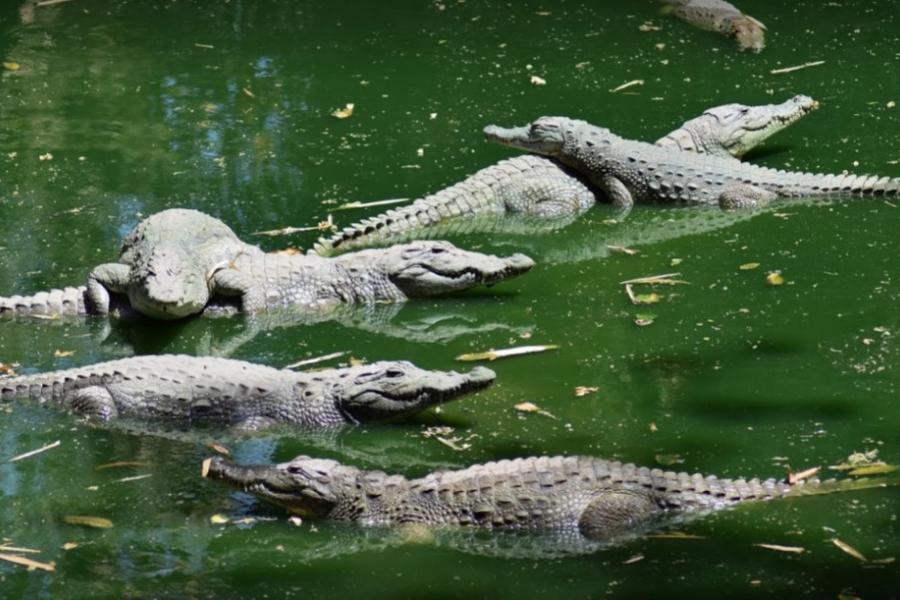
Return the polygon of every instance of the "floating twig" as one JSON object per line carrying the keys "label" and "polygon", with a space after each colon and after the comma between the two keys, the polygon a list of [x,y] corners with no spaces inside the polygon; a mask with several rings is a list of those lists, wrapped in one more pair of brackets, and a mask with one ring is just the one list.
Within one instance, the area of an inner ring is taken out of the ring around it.
{"label": "floating twig", "polygon": [[758,543],[753,545],[755,546],[775,551],[788,553],[801,554],[805,552],[805,548],[796,546],[788,546],[773,544],[762,543]]}
{"label": "floating twig", "polygon": [[152,476],[152,474],[142,474],[140,475],[132,476],[121,478],[114,481],[121,483],[126,482],[130,482],[144,479],[148,478]]}
{"label": "floating twig", "polygon": [[821,65],[827,61],[821,60],[819,61],[808,62],[800,65],[790,67],[775,69],[770,71],[770,74],[780,74],[787,73]]}
{"label": "floating twig", "polygon": [[342,204],[333,209],[335,210],[346,210],[378,206],[403,203],[409,201],[409,198],[394,198],[369,202],[361,202],[355,201]]}
{"label": "floating twig", "polygon": [[103,470],[115,468],[132,467],[145,467],[151,464],[147,462],[137,461],[116,461],[114,462],[102,464],[95,467],[95,470]]}
{"label": "floating twig", "polygon": [[43,0],[35,4],[36,7],[41,7],[50,6],[70,1],[72,0]]}
{"label": "floating twig", "polygon": [[658,284],[671,285],[690,284],[687,281],[674,279],[673,278],[681,274],[679,273],[670,273],[666,274],[662,274],[636,278],[619,282],[621,285],[638,284]]}
{"label": "floating twig", "polygon": [[832,538],[832,543],[841,550],[846,553],[863,562],[867,562],[867,558],[861,553],[853,547],[848,544],[837,538]]}
{"label": "floating twig", "polygon": [[296,227],[290,226],[278,229],[253,232],[253,235],[278,236],[289,235],[296,233],[314,231],[325,231],[335,229],[335,225],[333,221],[333,217],[329,214],[327,219],[318,223],[316,226]]}
{"label": "floating twig", "polygon": [[69,524],[86,526],[88,527],[105,529],[114,527],[112,521],[106,518],[93,516],[71,515],[63,516],[63,521]]}
{"label": "floating twig", "polygon": [[299,361],[285,366],[284,369],[294,369],[302,366],[306,366],[330,360],[338,358],[347,354],[349,351],[340,351],[329,354]]}
{"label": "floating twig", "polygon": [[608,90],[612,93],[618,92],[635,86],[639,86],[644,84],[644,79],[636,79],[625,83],[615,88]]}
{"label": "floating twig", "polygon": [[50,572],[55,571],[55,563],[44,563],[32,560],[25,557],[19,556],[12,554],[0,553],[0,560],[3,560],[23,566],[27,567],[29,570],[38,569]]}
{"label": "floating twig", "polygon": [[22,547],[13,546],[5,545],[0,545],[0,552],[26,553],[38,554],[42,551],[40,550]]}
{"label": "floating twig", "polygon": [[476,361],[487,360],[492,361],[501,358],[543,352],[558,349],[559,345],[531,345],[511,348],[474,353],[468,353],[457,356],[454,360],[463,361]]}
{"label": "floating twig", "polygon": [[58,447],[62,443],[58,440],[40,448],[16,456],[8,460],[9,463],[16,462],[36,455],[51,449]]}

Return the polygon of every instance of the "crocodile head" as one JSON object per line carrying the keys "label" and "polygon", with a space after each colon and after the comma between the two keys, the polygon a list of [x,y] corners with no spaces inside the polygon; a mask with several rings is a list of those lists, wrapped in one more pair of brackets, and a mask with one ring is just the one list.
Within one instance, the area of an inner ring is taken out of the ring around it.
{"label": "crocodile head", "polygon": [[419,297],[437,295],[467,289],[479,284],[490,285],[522,274],[530,270],[535,264],[530,258],[522,254],[500,257],[464,250],[444,241],[419,241],[378,250],[377,268],[408,297]]}
{"label": "crocodile head", "polygon": [[[603,138],[610,132],[606,129],[600,128],[583,121],[562,117],[547,116],[539,118],[527,126],[508,128],[491,125],[484,128],[484,133],[487,139],[508,146],[551,157],[556,157],[573,152],[580,143],[603,143]],[[597,142],[584,142],[589,137],[595,138]]]}
{"label": "crocodile head", "polygon": [[[359,423],[401,417],[485,388],[492,384],[496,373],[484,367],[476,367],[467,373],[459,373],[452,371],[434,371],[422,369],[406,361],[382,361],[350,368],[322,371],[311,374],[312,382],[304,383],[303,395],[330,398],[346,420]],[[321,394],[317,394],[317,383],[324,388]]]}
{"label": "crocodile head", "polygon": [[205,273],[199,271],[190,259],[174,249],[166,247],[157,247],[146,255],[136,259],[131,271],[131,282],[128,292],[130,303],[138,311],[153,318],[162,319],[177,319],[201,312],[210,298],[209,284]]}
{"label": "crocodile head", "polygon": [[343,465],[333,460],[299,456],[287,463],[241,466],[218,457],[209,458],[203,461],[202,475],[220,481],[306,518],[325,518],[341,512],[347,517],[358,516],[365,506],[365,494],[367,486],[364,472],[354,467]]}
{"label": "crocodile head", "polygon": [[748,106],[740,104],[730,104],[714,107],[704,112],[702,119],[702,135],[707,136],[735,157],[740,157],[767,138],[788,126],[818,107],[818,102],[806,95],[797,95],[783,103],[757,106]]}

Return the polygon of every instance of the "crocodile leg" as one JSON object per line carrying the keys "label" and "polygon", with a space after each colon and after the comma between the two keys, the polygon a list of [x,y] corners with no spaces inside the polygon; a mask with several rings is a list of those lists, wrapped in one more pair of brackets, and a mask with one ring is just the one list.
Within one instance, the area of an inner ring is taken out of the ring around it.
{"label": "crocodile leg", "polygon": [[612,202],[613,206],[617,208],[621,212],[620,217],[624,217],[628,215],[634,206],[634,202],[632,194],[621,180],[613,176],[609,175],[603,178],[602,185],[602,190]]}
{"label": "crocodile leg", "polygon": [[131,271],[131,267],[121,263],[105,263],[94,268],[88,276],[86,300],[89,306],[89,311],[95,314],[105,315],[109,313],[110,299],[109,291],[127,294]]}
{"label": "crocodile leg", "polygon": [[241,297],[242,312],[247,313],[262,312],[266,307],[266,303],[264,287],[257,281],[252,280],[249,276],[234,268],[225,268],[215,272],[211,279],[211,289],[213,294],[219,294],[227,296],[237,296]]}
{"label": "crocodile leg", "polygon": [[85,388],[79,389],[72,392],[68,399],[68,406],[71,411],[78,415],[95,418],[104,421],[108,421],[117,418],[118,414],[115,402],[110,393],[106,388],[98,386],[93,386]]}
{"label": "crocodile leg", "polygon": [[622,489],[620,490],[601,490],[582,512],[578,522],[578,527],[582,534],[591,539],[606,539],[615,535],[633,531],[660,513],[660,508],[649,493],[645,491]]}
{"label": "crocodile leg", "polygon": [[724,189],[720,194],[718,199],[719,205],[722,209],[741,209],[756,208],[768,203],[777,198],[777,193],[759,187],[748,184],[735,184]]}

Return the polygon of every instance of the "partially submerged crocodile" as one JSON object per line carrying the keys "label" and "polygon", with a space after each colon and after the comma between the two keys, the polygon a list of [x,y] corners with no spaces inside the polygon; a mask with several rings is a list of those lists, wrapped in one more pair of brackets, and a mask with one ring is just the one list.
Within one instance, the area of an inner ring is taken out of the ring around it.
{"label": "partially submerged crocodile", "polygon": [[401,417],[487,387],[496,378],[492,370],[477,366],[468,373],[423,370],[406,361],[383,361],[354,367],[329,369],[305,373],[229,359],[175,355],[150,355],[112,361],[60,371],[0,378],[0,398],[27,397],[62,406],[76,414],[104,421],[119,419],[166,421],[180,424],[213,423],[248,431],[259,430],[282,423],[305,428],[325,428]]}
{"label": "partially submerged crocodile", "polygon": [[[239,257],[260,257],[264,252],[257,247],[241,241],[233,231],[220,220],[195,210],[185,209],[168,209],[152,215],[138,223],[123,241],[118,262],[101,264],[92,270],[88,278],[86,301],[93,315],[109,313],[110,292],[125,294],[134,309],[150,317],[162,319],[176,319],[201,312],[217,289],[219,273]],[[69,296],[78,296],[71,291]]]}
{"label": "partially submerged crocodile", "polygon": [[723,0],[661,0],[674,7],[674,14],[685,21],[703,29],[717,32],[735,38],[741,50],[751,50],[758,53],[765,47],[765,25],[757,19],[743,13],[735,6]]}
{"label": "partially submerged crocodile", "polygon": [[812,479],[792,484],[779,480],[739,479],[735,480],[652,469],[589,457],[535,457],[492,462],[456,471],[439,471],[417,479],[360,469],[330,460],[301,456],[282,464],[240,466],[218,457],[204,460],[201,474],[223,482],[305,517],[349,521],[369,526],[387,526],[410,523],[488,528],[575,532],[590,539],[605,539],[641,531],[667,515],[707,512],[746,502],[878,486],[883,483],[852,480],[822,482]]}
{"label": "partially submerged crocodile", "polygon": [[552,157],[579,172],[605,193],[619,209],[629,210],[634,202],[669,202],[703,204],[718,204],[725,208],[753,207],[781,197],[801,197],[846,195],[893,196],[900,193],[900,178],[847,174],[831,175],[791,172],[762,167],[714,156],[705,156],[621,138],[608,130],[583,121],[562,117],[541,117],[528,126],[511,128],[489,126],[484,129],[487,138],[505,145]]}
{"label": "partially submerged crocodile", "polygon": [[[211,295],[235,298],[240,304],[240,310],[247,313],[258,313],[283,309],[313,311],[344,303],[399,302],[409,298],[439,295],[467,289],[479,285],[491,285],[527,272],[535,263],[522,253],[501,257],[463,250],[447,242],[437,241],[418,241],[383,249],[371,249],[333,258],[315,256],[254,253],[245,252],[218,266],[209,279],[209,286],[190,286],[195,293],[181,296],[179,303],[167,303],[165,310],[155,310],[145,297],[135,308],[153,317],[190,313],[185,310],[173,310],[182,305],[195,312],[206,307]],[[0,315],[73,315],[92,314],[91,285],[24,296],[0,297]]]}
{"label": "partially submerged crocodile", "polygon": [[[523,156],[504,160],[480,171],[460,182],[405,206],[393,209],[350,225],[328,238],[321,238],[310,252],[324,256],[336,254],[353,249],[422,237],[432,238],[453,227],[462,219],[470,220],[463,226],[468,232],[495,227],[498,220],[511,221],[506,215],[525,217],[532,229],[536,221],[552,225],[562,225],[597,203],[595,194],[575,173],[553,160],[537,156]],[[657,141],[659,146],[712,155],[740,157],[761,142],[807,114],[819,105],[811,97],[799,95],[779,104],[748,106],[736,103],[713,107]]]}

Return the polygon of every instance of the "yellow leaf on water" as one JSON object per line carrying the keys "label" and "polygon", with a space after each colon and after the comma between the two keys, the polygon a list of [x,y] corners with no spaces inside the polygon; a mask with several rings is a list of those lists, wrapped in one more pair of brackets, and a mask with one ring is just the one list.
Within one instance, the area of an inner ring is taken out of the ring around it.
{"label": "yellow leaf on water", "polygon": [[3,62],[2,64],[4,69],[5,69],[9,71],[18,71],[20,68],[20,64],[16,62],[8,61],[10,62]]}
{"label": "yellow leaf on water", "polygon": [[70,524],[103,529],[112,528],[113,524],[111,520],[102,517],[75,515],[68,515],[63,517],[64,522]]}
{"label": "yellow leaf on water", "polygon": [[896,471],[899,467],[895,465],[890,465],[883,463],[869,465],[855,468],[849,471],[848,475],[857,477],[890,473]]}
{"label": "yellow leaf on water", "polygon": [[846,553],[863,562],[867,561],[866,557],[853,547],[848,544],[837,538],[832,538],[832,543],[841,550]]}
{"label": "yellow leaf on water", "polygon": [[779,286],[784,284],[784,279],[780,272],[775,271],[770,273],[766,277],[766,281],[767,285],[774,286]]}
{"label": "yellow leaf on water", "polygon": [[575,391],[575,397],[582,397],[595,392],[599,391],[599,387],[595,386],[576,386]]}
{"label": "yellow leaf on water", "polygon": [[760,265],[760,263],[756,262],[751,262],[749,263],[745,263],[739,266],[739,270],[746,271],[757,269]]}
{"label": "yellow leaf on water", "polygon": [[210,517],[210,522],[215,525],[224,524],[228,523],[230,519],[226,516],[221,514],[215,514]]}
{"label": "yellow leaf on water", "polygon": [[64,350],[57,349],[54,353],[55,358],[56,357],[68,357],[74,355],[74,351]]}
{"label": "yellow leaf on water", "polygon": [[62,548],[67,551],[78,547],[78,543],[74,542],[67,542],[63,544]]}
{"label": "yellow leaf on water", "polygon": [[553,419],[557,419],[557,417],[547,411],[543,410],[533,403],[529,402],[525,402],[514,405],[514,407],[517,411],[527,413],[536,413]]}
{"label": "yellow leaf on water", "polygon": [[347,103],[344,107],[334,110],[331,115],[339,119],[344,119],[349,118],[354,113],[355,103]]}
{"label": "yellow leaf on water", "polygon": [[636,304],[654,304],[659,302],[662,297],[658,294],[654,292],[653,293],[641,294],[635,294],[634,298]]}
{"label": "yellow leaf on water", "polygon": [[547,84],[546,80],[536,75],[531,75],[530,79],[530,83],[533,85],[538,86],[542,86]]}

